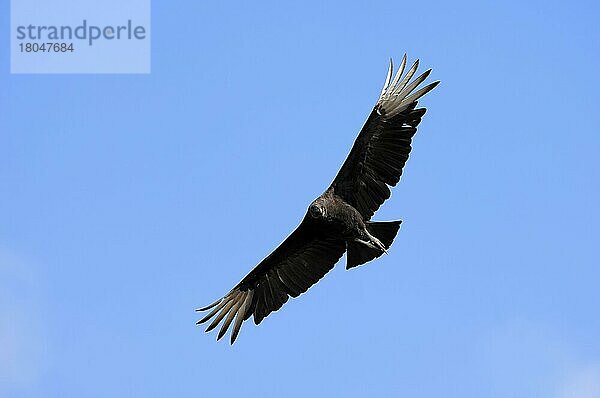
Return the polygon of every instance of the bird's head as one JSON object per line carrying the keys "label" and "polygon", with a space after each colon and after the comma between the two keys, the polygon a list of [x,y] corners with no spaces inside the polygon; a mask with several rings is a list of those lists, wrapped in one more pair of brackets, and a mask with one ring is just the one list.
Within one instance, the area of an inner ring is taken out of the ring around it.
{"label": "bird's head", "polygon": [[313,202],[309,207],[309,213],[311,217],[316,219],[325,218],[326,214],[326,211],[323,205],[319,203],[315,202]]}

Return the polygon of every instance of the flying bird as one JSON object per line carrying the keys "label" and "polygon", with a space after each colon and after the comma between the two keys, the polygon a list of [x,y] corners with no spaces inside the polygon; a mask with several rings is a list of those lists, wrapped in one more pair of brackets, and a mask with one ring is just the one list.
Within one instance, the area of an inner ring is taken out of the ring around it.
{"label": "flying bird", "polygon": [[341,257],[346,252],[346,269],[351,269],[379,257],[389,249],[400,227],[401,220],[383,222],[371,221],[371,217],[391,195],[390,188],[398,183],[411,149],[411,142],[426,109],[417,107],[417,101],[439,84],[439,80],[417,89],[430,74],[431,68],[412,80],[419,65],[419,59],[404,73],[407,59],[405,54],[398,69],[394,75],[392,59],[380,96],[337,175],[327,190],[310,204],[301,223],[282,243],[223,297],[198,311],[211,311],[196,324],[212,320],[206,330],[210,331],[223,322],[216,340],[221,339],[233,323],[230,341],[232,345],[237,337],[243,322],[253,316],[256,326],[272,312],[280,309],[290,296],[294,298],[305,292],[331,270]]}

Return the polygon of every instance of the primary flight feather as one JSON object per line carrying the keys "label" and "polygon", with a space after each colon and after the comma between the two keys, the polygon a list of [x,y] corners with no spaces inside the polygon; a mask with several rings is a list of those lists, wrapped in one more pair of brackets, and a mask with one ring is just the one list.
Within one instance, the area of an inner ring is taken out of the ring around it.
{"label": "primary flight feather", "polygon": [[223,322],[216,339],[221,339],[233,323],[230,343],[236,340],[243,322],[252,316],[257,325],[272,312],[278,310],[290,297],[296,297],[305,292],[331,270],[346,251],[346,268],[350,269],[379,257],[390,248],[402,221],[378,222],[370,221],[371,217],[391,194],[389,187],[395,186],[399,182],[402,171],[411,150],[411,142],[426,108],[417,108],[417,101],[440,83],[436,81],[415,90],[430,74],[431,68],[411,81],[419,65],[418,59],[404,75],[406,60],[405,54],[395,76],[391,59],[383,89],[376,104],[356,139],[350,152],[330,187],[311,203],[300,225],[271,253],[222,298],[196,311],[210,311],[197,324],[211,321],[206,330],[210,331]]}

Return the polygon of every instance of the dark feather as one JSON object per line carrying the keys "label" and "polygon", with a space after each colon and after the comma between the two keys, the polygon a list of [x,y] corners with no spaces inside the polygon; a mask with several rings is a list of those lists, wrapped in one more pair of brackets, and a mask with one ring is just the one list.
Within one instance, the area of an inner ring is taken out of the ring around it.
{"label": "dark feather", "polygon": [[331,269],[345,252],[345,242],[341,239],[332,239],[316,230],[308,221],[303,221],[298,227],[280,246],[261,262],[233,289],[231,294],[207,309],[217,306],[201,321],[204,322],[215,317],[207,329],[209,331],[216,327],[221,320],[225,319],[218,336],[219,339],[225,334],[233,319],[236,320],[232,334],[232,342],[236,339],[243,321],[254,315],[254,321],[257,325],[272,312],[282,307],[288,301],[289,296],[296,297],[305,292]]}
{"label": "dark feather", "polygon": [[426,111],[425,108],[415,109],[418,99],[435,87],[440,82],[434,82],[412,93],[429,75],[431,69],[425,72],[411,82],[410,80],[418,66],[418,59],[400,81],[401,70],[391,82],[389,73],[380,98],[360,132],[348,156],[330,187],[334,192],[359,211],[365,220],[369,220],[390,195],[381,185],[395,186],[399,181],[404,166],[411,150],[411,140],[422,117]]}

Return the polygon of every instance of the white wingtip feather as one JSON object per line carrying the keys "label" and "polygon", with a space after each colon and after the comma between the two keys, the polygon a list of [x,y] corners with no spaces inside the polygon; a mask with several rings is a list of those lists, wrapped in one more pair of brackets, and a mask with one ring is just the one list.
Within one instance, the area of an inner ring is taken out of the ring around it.
{"label": "white wingtip feather", "polygon": [[393,62],[391,57],[388,71],[385,82],[382,89],[381,94],[382,95],[388,90],[392,75],[393,69]]}
{"label": "white wingtip feather", "polygon": [[381,106],[387,115],[391,117],[407,109],[409,106],[436,86],[438,82],[430,84],[414,92],[418,87],[429,75],[430,69],[411,81],[411,79],[415,74],[419,65],[418,58],[402,78],[406,64],[407,58],[405,54],[398,69],[395,74],[392,81],[393,69],[393,65],[390,59],[390,67],[384,85],[377,103]]}

